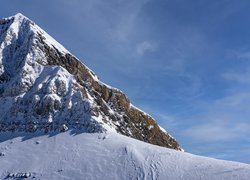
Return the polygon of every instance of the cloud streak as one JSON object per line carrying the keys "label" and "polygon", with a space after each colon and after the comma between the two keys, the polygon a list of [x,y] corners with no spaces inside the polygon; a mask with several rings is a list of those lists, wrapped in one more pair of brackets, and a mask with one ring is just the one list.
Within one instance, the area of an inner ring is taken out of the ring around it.
{"label": "cloud streak", "polygon": [[249,68],[244,72],[229,72],[222,74],[222,77],[227,80],[232,81],[234,81],[240,83],[246,84],[250,84],[250,68]]}
{"label": "cloud streak", "polygon": [[144,41],[139,43],[136,45],[136,51],[139,56],[143,56],[145,53],[150,52],[155,52],[157,48],[157,47],[156,43],[153,43],[148,41]]}
{"label": "cloud streak", "polygon": [[217,121],[200,125],[191,127],[192,128],[186,129],[183,133],[183,135],[187,136],[193,139],[198,139],[203,141],[216,142],[234,141],[235,140],[244,137],[244,135],[248,134],[249,128],[250,128],[249,124],[245,123],[234,124],[234,123],[227,124],[223,124],[224,120],[220,120],[218,121]]}

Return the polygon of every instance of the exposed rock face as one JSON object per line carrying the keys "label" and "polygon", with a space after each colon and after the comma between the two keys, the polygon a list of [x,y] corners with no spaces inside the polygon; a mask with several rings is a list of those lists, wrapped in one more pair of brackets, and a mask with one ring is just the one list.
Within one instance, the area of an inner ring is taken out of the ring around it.
{"label": "exposed rock face", "polygon": [[0,122],[0,131],[28,131],[33,132],[38,130],[53,131],[65,131],[69,129],[83,129],[89,132],[97,132],[110,130],[114,130],[120,133],[149,143],[179,150],[181,150],[179,145],[176,140],[166,133],[161,130],[153,118],[138,109],[132,105],[126,95],[119,90],[108,86],[98,80],[95,74],[35,24],[21,14],[0,21],[0,41],[1,45],[0,52],[0,103],[6,106],[0,112],[1,117],[3,118]]}

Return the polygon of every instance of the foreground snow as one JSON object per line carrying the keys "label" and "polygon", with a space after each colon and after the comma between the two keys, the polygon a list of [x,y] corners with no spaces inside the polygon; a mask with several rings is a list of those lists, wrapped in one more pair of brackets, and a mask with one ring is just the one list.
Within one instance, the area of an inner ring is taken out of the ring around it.
{"label": "foreground snow", "polygon": [[19,176],[38,179],[98,179],[164,179],[162,180],[171,179],[171,180],[178,179],[190,180],[201,179],[205,180],[228,179],[248,180],[250,176],[250,165],[239,163],[219,160],[197,156],[186,153],[148,144],[116,133],[102,134],[98,134],[65,132],[65,133],[45,135],[41,134],[34,137],[34,134],[21,134],[1,133],[0,138],[0,179],[11,179]]}

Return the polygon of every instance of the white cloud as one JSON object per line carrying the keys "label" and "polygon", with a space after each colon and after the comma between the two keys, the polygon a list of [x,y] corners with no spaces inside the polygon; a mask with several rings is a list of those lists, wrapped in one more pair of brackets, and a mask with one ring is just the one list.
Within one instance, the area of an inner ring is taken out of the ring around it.
{"label": "white cloud", "polygon": [[156,51],[157,47],[158,46],[154,43],[148,41],[144,41],[139,43],[136,45],[136,51],[138,55],[142,56],[147,52],[152,52]]}
{"label": "white cloud", "polygon": [[222,77],[227,80],[239,82],[237,83],[250,83],[250,68],[248,68],[247,71],[238,73],[234,72],[230,72],[222,74]]}
{"label": "white cloud", "polygon": [[247,113],[249,109],[248,107],[250,106],[250,93],[248,92],[240,92],[233,94],[220,99],[216,100],[214,104],[214,108],[215,106],[217,110],[218,109],[223,110],[221,109],[228,110],[230,112],[238,110],[242,110],[241,111],[245,110],[246,112]]}
{"label": "white cloud", "polygon": [[[250,102],[250,92],[237,92],[237,93],[226,96],[223,98],[217,99],[201,108],[205,109],[205,111],[199,115],[192,119],[193,124],[189,125],[183,132],[182,134],[195,140],[215,143],[216,142],[233,142],[238,139],[246,139],[249,135],[250,123],[249,125],[250,110],[249,112]],[[196,125],[194,124],[196,121]]]}
{"label": "white cloud", "polygon": [[245,52],[237,53],[237,58],[240,59],[250,59],[250,52],[248,51]]}
{"label": "white cloud", "polygon": [[99,35],[98,39],[99,41],[104,40],[114,41],[114,44],[130,40],[130,36],[136,29],[136,23],[138,15],[141,11],[144,6],[149,0],[132,1],[120,0],[119,1],[115,0],[108,1],[96,0],[88,0],[82,1],[76,0],[78,1],[62,1],[65,3],[66,7],[75,8],[77,7],[78,9],[69,13],[68,13],[73,21],[74,19],[78,25],[77,27],[82,27],[82,29],[88,33],[93,33]]}
{"label": "white cloud", "polygon": [[190,137],[194,139],[198,139],[204,141],[209,141],[213,142],[220,141],[232,141],[243,136],[246,133],[249,131],[250,125],[245,123],[233,124],[223,124],[224,120],[219,120],[221,121],[217,121],[205,124],[198,125],[185,130],[183,133],[183,135]]}

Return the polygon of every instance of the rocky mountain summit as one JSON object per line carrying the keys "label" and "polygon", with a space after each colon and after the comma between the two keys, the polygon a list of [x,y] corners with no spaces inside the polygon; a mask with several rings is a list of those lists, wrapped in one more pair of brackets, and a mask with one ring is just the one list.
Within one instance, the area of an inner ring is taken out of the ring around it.
{"label": "rocky mountain summit", "polygon": [[137,108],[131,104],[127,96],[121,91],[105,84],[100,81],[93,71],[91,70],[50,36],[31,20],[19,13],[14,16],[0,20],[0,102],[1,106],[0,113],[0,132],[12,131],[27,132],[45,131],[43,132],[75,130],[83,132],[98,132],[113,131],[146,142],[153,144],[178,150],[182,149],[176,140],[166,132],[163,131],[152,117]]}

